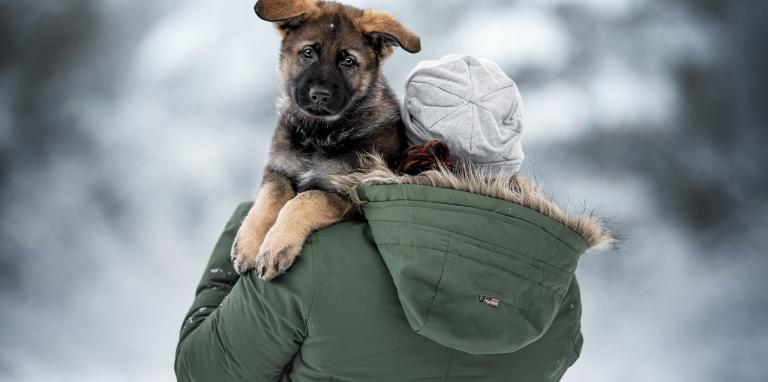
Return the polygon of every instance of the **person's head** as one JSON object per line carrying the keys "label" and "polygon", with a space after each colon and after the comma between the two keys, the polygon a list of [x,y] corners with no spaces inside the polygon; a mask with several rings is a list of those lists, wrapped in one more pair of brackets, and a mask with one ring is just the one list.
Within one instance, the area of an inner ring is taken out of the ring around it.
{"label": "person's head", "polygon": [[[523,108],[521,96],[515,83],[494,62],[469,55],[450,55],[434,61],[421,61],[408,76],[402,110],[408,144],[414,147],[405,156],[400,171],[408,158],[435,159],[449,152],[453,163],[465,162],[493,177],[514,175],[518,172],[524,158],[521,137],[523,125]],[[433,140],[444,142],[446,149],[434,142],[423,143]]]}

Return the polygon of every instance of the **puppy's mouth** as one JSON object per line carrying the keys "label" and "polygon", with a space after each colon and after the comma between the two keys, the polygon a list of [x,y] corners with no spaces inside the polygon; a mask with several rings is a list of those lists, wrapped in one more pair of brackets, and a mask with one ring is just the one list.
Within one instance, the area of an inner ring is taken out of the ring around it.
{"label": "puppy's mouth", "polygon": [[322,117],[327,118],[336,116],[341,113],[332,111],[325,107],[315,104],[311,104],[313,105],[309,105],[299,108],[307,114],[314,117]]}
{"label": "puppy's mouth", "polygon": [[314,104],[310,104],[308,105],[298,106],[298,108],[303,115],[310,118],[320,120],[327,122],[334,122],[339,120],[345,113],[348,109],[350,105],[348,105],[340,110],[332,110],[322,105]]}

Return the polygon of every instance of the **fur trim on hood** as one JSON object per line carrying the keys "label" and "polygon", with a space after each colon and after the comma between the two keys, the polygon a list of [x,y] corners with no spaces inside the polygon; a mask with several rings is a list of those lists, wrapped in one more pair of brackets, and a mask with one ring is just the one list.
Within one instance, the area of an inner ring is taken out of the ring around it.
{"label": "fur trim on hood", "polygon": [[356,188],[361,185],[411,184],[452,189],[491,197],[504,200],[527,207],[551,218],[566,226],[584,238],[589,249],[602,249],[616,246],[617,241],[593,212],[586,214],[570,214],[563,211],[552,201],[547,198],[535,182],[520,174],[492,178],[487,172],[466,164],[459,165],[454,173],[443,167],[434,170],[426,171],[414,176],[408,175],[399,175],[392,171],[381,157],[373,155],[364,158],[362,167],[368,170],[348,174],[332,176],[331,181],[341,193],[347,195],[355,205],[360,206],[363,202],[356,193]]}

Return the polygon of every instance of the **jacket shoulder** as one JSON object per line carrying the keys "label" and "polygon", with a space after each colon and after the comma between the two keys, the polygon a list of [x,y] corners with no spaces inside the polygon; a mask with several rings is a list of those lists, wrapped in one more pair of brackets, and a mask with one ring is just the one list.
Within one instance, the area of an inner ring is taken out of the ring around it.
{"label": "jacket shoulder", "polygon": [[300,257],[313,257],[312,261],[318,272],[337,266],[341,263],[354,262],[358,261],[357,256],[362,252],[378,253],[372,238],[368,224],[365,220],[357,219],[350,219],[312,233],[307,239]]}

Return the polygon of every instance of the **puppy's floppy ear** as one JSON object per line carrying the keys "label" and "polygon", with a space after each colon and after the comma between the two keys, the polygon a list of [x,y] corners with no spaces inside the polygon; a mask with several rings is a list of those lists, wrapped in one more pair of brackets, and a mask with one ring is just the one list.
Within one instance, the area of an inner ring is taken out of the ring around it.
{"label": "puppy's floppy ear", "polygon": [[279,31],[284,35],[289,30],[298,26],[316,12],[319,6],[316,0],[258,0],[254,7],[254,9],[258,17],[266,21],[274,22]]}
{"label": "puppy's floppy ear", "polygon": [[398,46],[411,53],[418,53],[421,49],[420,38],[401,24],[390,14],[386,12],[368,9],[357,20],[357,28],[370,39],[374,47],[382,58],[388,57],[393,52],[393,47]]}

